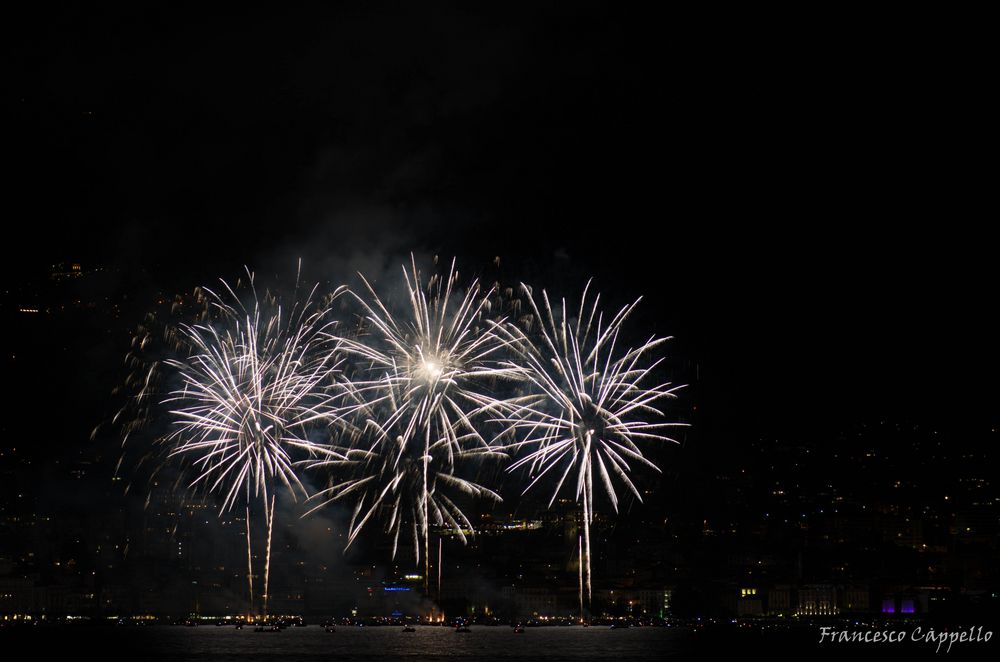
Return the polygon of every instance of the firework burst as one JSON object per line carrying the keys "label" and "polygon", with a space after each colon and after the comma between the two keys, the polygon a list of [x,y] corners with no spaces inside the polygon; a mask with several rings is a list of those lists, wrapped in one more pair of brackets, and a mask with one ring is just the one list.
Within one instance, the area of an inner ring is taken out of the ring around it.
{"label": "firework burst", "polygon": [[296,461],[344,457],[330,445],[310,440],[312,430],[324,430],[338,420],[336,403],[342,390],[338,379],[343,358],[334,320],[330,319],[329,304],[341,291],[317,305],[315,287],[301,303],[297,297],[290,309],[285,309],[277,296],[269,293],[259,296],[248,271],[249,306],[224,280],[219,294],[204,287],[206,309],[201,322],[176,325],[171,336],[178,350],[173,358],[162,360],[162,369],[177,386],[160,399],[159,405],[166,408],[171,430],[159,439],[157,446],[165,452],[166,461],[178,460],[187,488],[221,497],[220,515],[244,501],[247,521],[248,581],[252,611],[253,595],[253,573],[250,517],[254,504],[262,505],[267,529],[263,601],[267,612],[271,541],[274,522],[276,492],[283,486],[294,496],[309,497],[294,468]]}
{"label": "firework burst", "polygon": [[666,434],[667,428],[685,424],[648,421],[665,417],[658,402],[673,397],[677,388],[666,382],[647,386],[662,358],[651,357],[669,338],[652,338],[637,346],[619,350],[619,337],[622,325],[640,302],[640,298],[606,321],[599,308],[600,294],[588,305],[588,283],[573,321],[564,298],[555,312],[546,292],[542,291],[542,308],[538,306],[530,288],[521,284],[531,308],[530,329],[537,343],[516,345],[523,348],[516,367],[523,368],[532,393],[516,402],[508,401],[509,409],[496,419],[518,434],[518,440],[501,446],[505,449],[527,451],[507,467],[511,472],[525,467],[531,480],[523,492],[527,493],[548,475],[556,480],[549,502],[550,507],[565,487],[583,507],[583,532],[580,552],[582,606],[584,581],[589,601],[591,593],[590,530],[594,514],[594,478],[595,472],[612,506],[617,513],[620,489],[625,489],[641,502],[643,498],[630,477],[634,464],[659,472],[658,466],[645,457],[640,444],[645,441],[677,442]]}
{"label": "firework burst", "polygon": [[349,529],[348,546],[352,544],[368,522],[385,510],[387,514],[386,529],[393,539],[393,557],[395,557],[401,533],[409,522],[418,562],[421,537],[426,536],[431,524],[443,525],[456,532],[461,540],[466,541],[465,531],[472,529],[472,524],[454,500],[455,495],[489,498],[500,502],[500,496],[486,487],[456,475],[456,467],[464,461],[499,454],[489,447],[479,446],[454,448],[452,439],[443,436],[430,444],[413,442],[411,411],[399,380],[389,380],[380,386],[390,394],[374,408],[364,407],[365,413],[375,415],[364,419],[363,427],[356,432],[359,441],[344,451],[344,458],[321,458],[307,463],[309,469],[328,468],[345,477],[314,496],[319,502],[310,513],[333,501],[354,497],[355,505]]}
{"label": "firework burst", "polygon": [[[360,375],[353,383],[361,439],[348,454],[348,460],[321,460],[312,466],[340,466],[357,472],[316,495],[324,503],[351,495],[358,496],[350,542],[384,504],[390,505],[388,527],[397,543],[404,518],[410,520],[415,540],[422,539],[426,578],[429,567],[429,529],[432,524],[454,527],[464,539],[463,529],[472,528],[458,506],[443,493],[442,487],[453,487],[461,493],[500,499],[493,491],[455,475],[456,464],[466,458],[501,455],[482,436],[475,425],[486,413],[506,406],[495,394],[497,383],[520,375],[520,369],[504,363],[504,352],[515,340],[509,332],[500,333],[507,322],[490,318],[492,290],[482,292],[476,280],[461,295],[453,262],[446,278],[435,275],[424,284],[413,260],[411,271],[403,270],[408,303],[404,317],[395,317],[365,278],[363,294],[352,293],[362,309],[362,331],[345,348],[358,359]],[[420,544],[415,544],[416,561],[420,559]]]}
{"label": "firework burst", "polygon": [[[365,277],[357,293],[341,288],[317,302],[315,288],[301,301],[297,293],[289,309],[270,292],[258,297],[250,272],[246,290],[223,283],[218,293],[199,287],[190,310],[183,298],[173,306],[188,322],[163,324],[148,319],[132,342],[127,389],[137,394],[119,416],[126,441],[165,419],[171,429],[156,437],[152,457],[179,468],[183,488],[212,495],[221,502],[220,516],[240,505],[246,508],[249,594],[253,611],[254,586],[250,514],[263,511],[267,532],[263,594],[266,611],[276,493],[281,490],[307,499],[314,511],[332,502],[352,502],[347,547],[375,520],[381,520],[393,541],[394,558],[401,538],[412,537],[417,565],[424,559],[425,591],[428,587],[430,531],[434,525],[455,532],[464,542],[473,525],[461,509],[468,497],[501,501],[495,483],[468,474],[488,458],[511,459],[506,470],[528,474],[526,492],[551,484],[549,508],[560,494],[571,493],[583,510],[579,555],[580,605],[591,596],[591,530],[597,498],[603,493],[616,512],[623,496],[643,497],[633,481],[633,468],[660,471],[643,450],[649,442],[674,442],[667,429],[684,424],[664,422],[662,403],[680,388],[655,380],[664,338],[652,337],[637,346],[625,346],[621,330],[641,298],[605,320],[598,295],[588,300],[589,282],[575,311],[564,300],[553,306],[544,290],[538,303],[527,285],[517,297],[514,290],[482,289],[477,280],[462,289],[453,261],[446,275],[433,274],[425,283],[414,261],[403,269],[405,293],[400,302],[384,301]],[[332,302],[342,296],[360,306],[357,329],[347,337],[332,317]],[[302,470],[323,470],[330,478],[326,488],[310,496],[299,477]],[[517,316],[526,302],[522,331],[494,312],[502,308]]]}

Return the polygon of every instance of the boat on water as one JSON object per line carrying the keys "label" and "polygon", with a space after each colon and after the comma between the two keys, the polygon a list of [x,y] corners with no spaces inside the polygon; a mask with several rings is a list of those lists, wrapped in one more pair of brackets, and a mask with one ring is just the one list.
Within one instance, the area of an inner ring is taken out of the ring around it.
{"label": "boat on water", "polygon": [[260,625],[254,628],[254,632],[278,632],[283,631],[281,627],[277,625]]}
{"label": "boat on water", "polygon": [[412,633],[416,631],[415,629],[416,628],[411,625],[406,625],[402,630],[403,633]]}
{"label": "boat on water", "polygon": [[515,633],[523,633],[525,632],[525,628],[523,624],[517,624],[513,629],[514,634]]}

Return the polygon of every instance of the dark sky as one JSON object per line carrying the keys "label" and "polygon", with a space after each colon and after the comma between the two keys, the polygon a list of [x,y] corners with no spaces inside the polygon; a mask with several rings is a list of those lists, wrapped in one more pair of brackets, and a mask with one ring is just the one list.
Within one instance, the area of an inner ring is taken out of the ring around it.
{"label": "dark sky", "polygon": [[870,17],[849,25],[783,15],[655,15],[618,3],[541,3],[482,7],[467,3],[335,3],[323,10],[221,14],[192,9],[50,8],[6,21],[3,51],[13,70],[3,87],[7,203],[4,277],[13,279],[61,260],[148,270],[164,289],[183,289],[249,265],[268,274],[289,270],[298,256],[329,279],[360,265],[390,266],[409,253],[455,255],[474,273],[501,255],[507,278],[526,278],[572,296],[590,274],[615,303],[646,294],[642,322],[676,337],[675,353],[689,364],[679,381],[701,380],[700,400],[708,428],[835,427],[837,421],[884,414],[991,422],[996,408],[995,243],[985,235],[981,131],[986,91],[978,77],[978,41],[939,45],[933,33],[913,31],[899,18]]}

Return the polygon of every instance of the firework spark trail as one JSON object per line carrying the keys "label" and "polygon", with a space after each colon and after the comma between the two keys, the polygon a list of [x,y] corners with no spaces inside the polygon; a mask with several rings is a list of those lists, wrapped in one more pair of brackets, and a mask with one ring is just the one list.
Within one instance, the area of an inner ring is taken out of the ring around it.
{"label": "firework spark trail", "polygon": [[464,542],[463,528],[472,526],[456,504],[437,489],[446,485],[465,494],[501,499],[495,492],[455,475],[456,463],[464,458],[502,455],[481,436],[475,424],[486,412],[502,410],[505,403],[490,392],[494,383],[520,376],[521,370],[505,363],[503,354],[516,339],[510,332],[499,333],[507,321],[490,319],[492,289],[483,294],[476,280],[460,295],[454,260],[446,278],[435,275],[424,285],[413,258],[411,271],[403,270],[409,304],[404,317],[396,318],[362,274],[364,294],[351,293],[362,308],[363,323],[367,328],[364,337],[344,347],[364,364],[362,377],[353,382],[366,442],[351,450],[349,464],[335,460],[314,462],[313,466],[349,465],[358,475],[331,486],[317,495],[325,503],[353,494],[358,497],[349,539],[349,545],[384,503],[391,503],[388,527],[393,536],[395,556],[402,519],[407,515],[412,523],[417,564],[420,559],[419,539],[422,538],[426,585],[429,568],[429,529],[431,524],[454,526]]}
{"label": "firework spark trail", "polygon": [[[539,343],[517,345],[525,348],[518,361],[535,393],[521,400],[504,403],[510,407],[496,420],[506,425],[505,433],[513,431],[523,435],[519,440],[499,446],[506,451],[524,449],[527,453],[509,465],[508,472],[526,467],[530,479],[525,494],[547,475],[559,477],[547,506],[551,506],[567,482],[583,510],[583,537],[580,555],[585,577],[588,602],[592,595],[590,530],[594,512],[594,466],[613,508],[618,511],[619,497],[613,477],[641,502],[643,498],[629,476],[632,462],[659,472],[658,467],[644,456],[639,444],[643,441],[678,442],[664,434],[665,428],[686,425],[678,423],[650,423],[647,418],[665,416],[657,406],[658,400],[675,397],[677,388],[665,382],[651,387],[644,384],[664,358],[644,360],[669,339],[653,337],[639,346],[616,352],[622,325],[642,299],[622,308],[608,323],[599,309],[600,295],[587,308],[588,282],[573,322],[563,298],[557,315],[544,289],[541,310],[528,286],[521,284],[538,327]],[[583,599],[583,583],[581,579],[581,604]]]}
{"label": "firework spark trail", "polygon": [[264,592],[263,598],[264,603],[264,613],[268,614],[269,590],[269,574],[274,513],[276,495],[272,492],[270,506],[266,513],[267,525],[267,535],[265,565]]}
{"label": "firework spark trail", "polygon": [[[404,407],[398,407],[400,386],[395,385],[390,401],[375,408],[361,433],[361,441],[346,452],[346,459],[318,459],[307,464],[310,469],[328,467],[347,477],[312,496],[320,501],[309,513],[331,502],[350,496],[357,497],[349,528],[348,541],[349,547],[364,528],[384,507],[388,507],[387,530],[393,538],[393,557],[397,551],[400,535],[408,519],[419,560],[419,544],[430,523],[443,524],[456,531],[461,540],[466,540],[464,531],[473,525],[446,491],[450,490],[462,495],[488,498],[499,501],[499,495],[483,486],[455,475],[456,466],[464,460],[496,454],[493,450],[477,447],[454,450],[449,454],[442,451],[449,442],[444,438],[427,445],[425,437],[412,437],[412,421]],[[407,434],[411,434],[411,442],[406,442]]]}
{"label": "firework spark trail", "polygon": [[578,562],[579,586],[579,599],[580,619],[582,624],[584,618],[583,585],[583,566],[584,562],[583,553],[583,546],[582,535],[578,535],[578,545],[579,549]]}
{"label": "firework spark trail", "polygon": [[298,300],[287,313],[277,298],[268,294],[262,302],[253,285],[253,275],[248,273],[254,303],[248,310],[231,287],[223,281],[225,297],[206,289],[213,316],[206,323],[178,325],[179,344],[188,350],[183,357],[163,361],[182,383],[160,403],[168,407],[173,430],[163,437],[168,459],[182,458],[195,475],[186,486],[222,496],[221,515],[233,507],[243,492],[247,501],[248,581],[252,605],[253,593],[250,529],[251,501],[263,503],[267,532],[263,594],[265,612],[268,600],[270,552],[276,491],[282,484],[293,494],[309,495],[295,472],[296,456],[334,458],[344,457],[333,446],[312,441],[307,435],[312,427],[325,427],[338,420],[337,404],[341,391],[338,380],[343,357],[335,323],[329,319],[328,307],[314,304],[315,287],[301,304]]}
{"label": "firework spark trail", "polygon": [[253,613],[253,582],[251,532],[250,525],[250,518],[249,499],[247,499],[246,508],[246,531],[248,568],[249,600],[250,613]]}

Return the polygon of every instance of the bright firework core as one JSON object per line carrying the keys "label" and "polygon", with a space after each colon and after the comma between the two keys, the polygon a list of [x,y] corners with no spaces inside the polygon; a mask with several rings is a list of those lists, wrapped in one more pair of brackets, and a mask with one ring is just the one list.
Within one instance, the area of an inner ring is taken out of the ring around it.
{"label": "bright firework core", "polygon": [[429,382],[434,382],[440,379],[445,371],[444,362],[436,358],[427,357],[417,363],[414,370],[414,376],[419,379]]}
{"label": "bright firework core", "polygon": [[577,437],[581,444],[586,444],[589,440],[606,437],[607,425],[606,417],[587,394],[583,394],[581,397],[583,404],[581,407],[581,412],[582,417],[577,424]]}

